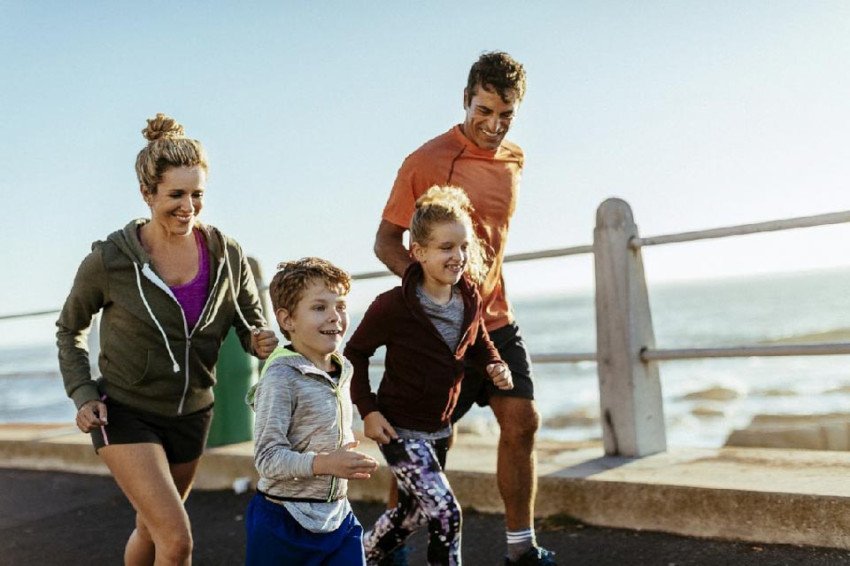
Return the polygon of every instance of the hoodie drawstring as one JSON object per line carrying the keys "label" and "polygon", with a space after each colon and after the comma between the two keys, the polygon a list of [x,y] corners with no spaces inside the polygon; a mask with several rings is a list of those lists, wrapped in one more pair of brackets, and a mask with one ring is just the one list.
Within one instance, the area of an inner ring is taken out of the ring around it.
{"label": "hoodie drawstring", "polygon": [[[150,316],[159,330],[161,334],[170,358],[173,363],[173,369],[174,373],[178,373],[180,371],[180,367],[173,353],[167,336],[163,328],[153,312],[147,300],[142,288],[140,274],[138,265],[134,262],[133,264],[136,275],[136,281],[140,296]],[[150,270],[149,266],[145,264],[142,269],[145,270]]]}
{"label": "hoodie drawstring", "polygon": [[253,333],[256,329],[255,327],[249,324],[241,309],[236,297],[232,271],[227,250],[226,242],[224,242],[224,258],[228,275],[228,281],[231,295],[235,309],[246,328]]}

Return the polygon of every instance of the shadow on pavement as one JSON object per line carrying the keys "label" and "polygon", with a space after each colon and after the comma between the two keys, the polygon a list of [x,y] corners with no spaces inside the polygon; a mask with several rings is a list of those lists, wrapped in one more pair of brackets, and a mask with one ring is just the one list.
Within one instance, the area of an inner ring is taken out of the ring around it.
{"label": "shadow on pavement", "polygon": [[[0,473],[0,563],[6,565],[121,564],[125,540],[134,526],[134,513],[110,477],[2,469]],[[590,527],[563,517],[541,521],[537,526],[538,542],[556,553],[561,565],[614,566],[645,565],[649,566],[788,565],[833,566],[850,563],[850,552],[843,550],[782,545],[767,545],[698,539],[657,533]],[[188,498],[187,508],[192,521],[195,544],[193,563],[197,565],[234,565],[242,563],[245,543],[243,514],[252,493],[237,495],[229,491],[195,491]],[[466,512],[464,516],[463,545],[464,563],[471,566],[501,564],[504,547],[502,516]],[[355,513],[367,529],[382,511],[381,505],[354,503]],[[411,564],[425,564],[425,536],[419,532],[412,542]]]}

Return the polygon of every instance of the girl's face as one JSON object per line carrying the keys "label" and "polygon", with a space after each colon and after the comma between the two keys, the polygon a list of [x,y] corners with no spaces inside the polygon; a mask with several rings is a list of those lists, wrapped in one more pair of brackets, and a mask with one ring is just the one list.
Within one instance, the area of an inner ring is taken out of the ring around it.
{"label": "girl's face", "polygon": [[155,193],[143,192],[145,200],[150,207],[152,223],[162,229],[168,234],[179,235],[191,234],[195,221],[203,206],[203,199],[205,191],[206,173],[199,165],[189,167],[173,167],[165,171]]}
{"label": "girl's face", "polygon": [[433,225],[428,243],[423,245],[416,242],[412,242],[412,249],[415,257],[422,266],[424,272],[426,284],[441,286],[450,286],[456,284],[460,279],[467,265],[470,236],[469,228],[463,223],[458,221],[448,221]]}

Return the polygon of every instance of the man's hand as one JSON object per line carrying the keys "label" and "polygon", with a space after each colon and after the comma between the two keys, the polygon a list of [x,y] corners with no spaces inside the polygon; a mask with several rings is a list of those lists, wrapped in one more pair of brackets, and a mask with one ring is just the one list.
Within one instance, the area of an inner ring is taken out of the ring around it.
{"label": "man's hand", "polygon": [[496,387],[501,390],[509,390],[513,389],[513,384],[512,375],[507,365],[503,363],[495,363],[487,365],[486,369],[488,376]]}
{"label": "man's hand", "polygon": [[359,445],[359,441],[353,441],[329,453],[321,453],[316,455],[313,461],[313,475],[329,475],[346,479],[369,479],[378,466],[378,462],[373,458],[365,454],[352,450]]}
{"label": "man's hand", "polygon": [[373,411],[364,417],[364,434],[369,438],[375,441],[379,444],[385,444],[389,443],[391,439],[396,439],[398,436],[394,429],[379,411]]}
{"label": "man's hand", "polygon": [[266,359],[274,350],[278,344],[278,339],[272,330],[265,328],[255,328],[252,332],[251,338],[252,348],[256,356],[260,359]]}

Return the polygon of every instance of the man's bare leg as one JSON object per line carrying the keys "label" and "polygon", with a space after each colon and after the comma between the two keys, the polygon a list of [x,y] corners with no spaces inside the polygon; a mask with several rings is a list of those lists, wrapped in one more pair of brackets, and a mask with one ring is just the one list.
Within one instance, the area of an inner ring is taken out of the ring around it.
{"label": "man's bare leg", "polygon": [[490,400],[490,405],[500,426],[500,437],[498,447],[497,474],[497,482],[505,507],[506,528],[510,531],[527,529],[533,527],[533,513],[537,482],[536,471],[535,436],[540,424],[540,417],[533,400],[513,397],[492,396]]}

